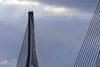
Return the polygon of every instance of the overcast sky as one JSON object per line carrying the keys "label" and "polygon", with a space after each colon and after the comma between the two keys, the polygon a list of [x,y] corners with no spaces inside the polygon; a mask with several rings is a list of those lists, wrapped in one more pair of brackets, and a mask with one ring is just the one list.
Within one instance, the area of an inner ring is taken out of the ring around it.
{"label": "overcast sky", "polygon": [[28,19],[27,20],[28,12],[29,11],[34,11],[35,26],[35,30],[36,46],[37,54],[39,65],[39,67],[73,67],[74,64],[81,46],[87,30],[91,21],[92,17],[97,5],[98,1],[99,0],[0,0],[0,67],[16,67],[17,60],[18,58],[22,43]]}

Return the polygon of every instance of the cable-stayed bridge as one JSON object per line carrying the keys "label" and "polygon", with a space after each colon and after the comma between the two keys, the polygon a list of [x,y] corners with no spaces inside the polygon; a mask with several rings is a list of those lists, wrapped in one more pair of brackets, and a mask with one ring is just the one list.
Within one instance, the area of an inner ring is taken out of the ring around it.
{"label": "cable-stayed bridge", "polygon": [[[93,17],[87,32],[85,37],[81,48],[78,55],[74,65],[74,67],[100,67],[100,40],[99,42],[100,38],[100,0],[99,1]],[[35,43],[35,39],[34,24],[34,19],[33,12],[29,12],[28,15],[28,23],[26,29],[25,36],[24,34],[24,39],[22,45],[22,46],[19,57],[17,65],[17,67],[39,67],[38,60],[36,53]]]}

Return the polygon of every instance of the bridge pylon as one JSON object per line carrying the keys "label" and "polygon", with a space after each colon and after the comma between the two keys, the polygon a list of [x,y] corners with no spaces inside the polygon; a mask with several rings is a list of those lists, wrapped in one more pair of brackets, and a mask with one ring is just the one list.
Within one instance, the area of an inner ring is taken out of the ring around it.
{"label": "bridge pylon", "polygon": [[34,25],[34,16],[32,11],[29,11],[28,14],[28,22],[25,33],[22,45],[20,53],[18,60],[17,65],[16,67],[39,67],[38,64],[36,52],[35,43],[35,38]]}

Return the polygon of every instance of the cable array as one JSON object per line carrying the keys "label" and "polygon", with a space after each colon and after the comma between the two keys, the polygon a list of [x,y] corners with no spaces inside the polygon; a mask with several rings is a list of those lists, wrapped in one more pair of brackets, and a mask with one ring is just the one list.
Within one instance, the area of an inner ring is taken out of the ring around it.
{"label": "cable array", "polygon": [[[99,2],[96,9],[91,22],[85,37],[83,43],[79,52],[78,56],[74,65],[74,67],[99,67],[96,65],[99,65],[95,62],[97,62],[97,60],[100,48],[100,34],[99,36],[100,32],[100,0],[99,1]],[[100,64],[100,61],[99,62]]]}

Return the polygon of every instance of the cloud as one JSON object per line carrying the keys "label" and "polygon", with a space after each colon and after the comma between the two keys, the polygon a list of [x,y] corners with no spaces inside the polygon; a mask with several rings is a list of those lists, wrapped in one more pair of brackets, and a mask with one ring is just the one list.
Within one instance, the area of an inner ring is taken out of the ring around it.
{"label": "cloud", "polygon": [[4,60],[0,62],[0,67],[16,67],[16,61],[17,63],[16,59],[12,59],[11,61],[7,60]]}
{"label": "cloud", "polygon": [[5,60],[1,62],[0,61],[0,65],[4,65],[8,63],[8,62],[9,61]]}
{"label": "cloud", "polygon": [[19,5],[17,4],[22,5],[30,5],[39,6],[39,2],[34,1],[32,2],[28,1],[24,1],[14,0],[6,0],[2,2],[6,5],[7,4],[15,4]]}
{"label": "cloud", "polygon": [[3,2],[3,0],[0,0],[0,2]]}
{"label": "cloud", "polygon": [[97,4],[98,0],[19,0],[22,1],[37,1],[47,5],[52,5],[65,7],[74,8],[81,10],[83,10],[87,11],[92,12],[92,9],[96,9],[95,8]]}
{"label": "cloud", "polygon": [[64,16],[68,18],[69,16],[70,18],[75,16],[81,18],[87,18],[87,19],[91,17],[92,13],[91,13],[84,11],[73,8],[65,7],[58,6],[52,5],[47,5],[37,1],[25,1],[13,0],[7,1],[9,0],[6,0],[2,2],[3,5],[7,5],[11,7],[14,6],[16,8],[14,12],[13,10],[14,14],[13,13],[14,17],[18,18],[19,16],[19,18],[23,15],[30,10],[33,10],[34,11],[37,18],[45,17],[56,16]]}
{"label": "cloud", "polygon": [[[92,14],[87,12],[75,9],[66,7],[67,8],[62,7],[48,6],[47,6],[43,9],[46,11],[51,14],[59,16],[72,17],[73,17],[86,18],[84,19],[88,18],[87,19],[91,17]],[[49,14],[49,16],[50,16],[50,15]]]}

